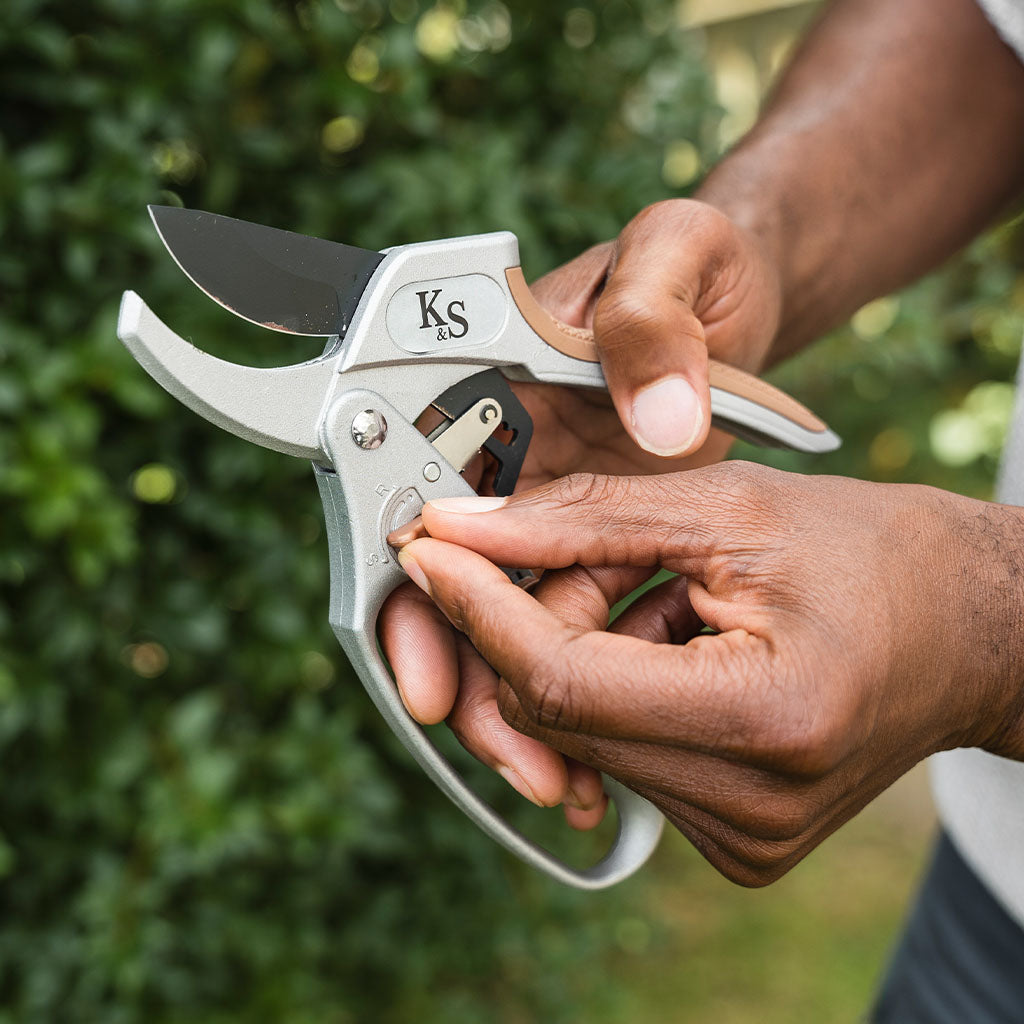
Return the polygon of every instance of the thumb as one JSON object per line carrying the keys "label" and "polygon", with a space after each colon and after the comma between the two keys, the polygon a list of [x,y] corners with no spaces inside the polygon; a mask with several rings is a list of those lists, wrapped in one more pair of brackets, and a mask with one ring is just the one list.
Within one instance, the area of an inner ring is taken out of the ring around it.
{"label": "thumb", "polygon": [[687,302],[671,292],[672,282],[665,279],[665,272],[641,275],[635,259],[626,267],[615,270],[596,308],[594,320],[595,338],[609,390],[621,421],[640,448],[654,455],[673,458],[696,451],[706,440],[710,424],[710,395],[708,381],[708,357],[703,327]]}
{"label": "thumb", "polygon": [[593,314],[595,339],[608,387],[621,420],[639,447],[655,455],[670,457],[691,453],[704,443],[710,426],[710,395],[708,383],[708,355],[704,328],[694,309],[701,296],[702,262],[710,257],[700,231],[693,231],[680,245],[681,226],[674,214],[665,214],[660,204],[645,210],[624,229],[617,244],[613,268]]}
{"label": "thumb", "polygon": [[594,307],[604,285],[611,262],[614,246],[612,242],[605,242],[591,247],[574,259],[546,274],[531,284],[530,291],[543,308],[563,322],[578,327],[592,327]]}

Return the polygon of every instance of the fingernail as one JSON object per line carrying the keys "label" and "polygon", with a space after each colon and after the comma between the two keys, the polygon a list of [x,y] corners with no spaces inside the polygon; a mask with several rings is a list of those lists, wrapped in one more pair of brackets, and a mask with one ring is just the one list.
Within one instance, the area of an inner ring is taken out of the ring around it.
{"label": "fingernail", "polygon": [[408,554],[405,549],[400,549],[397,554],[398,560],[403,569],[414,583],[427,594],[431,596],[431,589],[430,584],[422,569],[412,556]]}
{"label": "fingernail", "polygon": [[544,806],[523,778],[512,768],[506,765],[498,765],[496,769],[499,775],[520,794],[538,806]]}
{"label": "fingernail", "polygon": [[414,540],[429,536],[420,516],[418,516],[408,523],[392,531],[387,538],[388,544],[397,549],[402,547]]}
{"label": "fingernail", "polygon": [[437,511],[463,514],[478,513],[492,511],[502,507],[507,501],[507,497],[481,496],[461,496],[452,498],[432,500],[428,504]]}
{"label": "fingernail", "polygon": [[631,412],[632,427],[635,438],[640,446],[653,454],[664,456],[680,455],[692,445],[703,425],[703,413],[696,391],[684,378],[676,376],[664,379],[640,391],[634,399]]}

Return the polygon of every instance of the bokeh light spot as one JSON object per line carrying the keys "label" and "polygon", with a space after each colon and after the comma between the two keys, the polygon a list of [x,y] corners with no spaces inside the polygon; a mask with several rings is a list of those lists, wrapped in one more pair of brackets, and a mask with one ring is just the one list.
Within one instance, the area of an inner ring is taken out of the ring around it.
{"label": "bokeh light spot", "polygon": [[151,157],[154,168],[161,177],[169,179],[179,185],[187,184],[205,169],[205,163],[201,155],[187,140],[179,138],[156,143],[151,152]]}
{"label": "bokeh light spot", "polygon": [[360,84],[368,84],[373,82],[378,76],[380,69],[379,58],[373,47],[367,43],[363,42],[356,45],[352,50],[346,63],[346,71],[351,79]]}
{"label": "bokeh light spot", "polygon": [[165,672],[169,663],[169,656],[167,651],[161,644],[154,642],[146,642],[128,646],[123,653],[124,659],[134,673],[144,678],[156,678]]}
{"label": "bokeh light spot", "polygon": [[695,145],[687,140],[675,140],[667,145],[662,170],[662,178],[668,186],[674,188],[681,188],[691,183],[697,176],[700,171],[701,163],[700,156]]}
{"label": "bokeh light spot", "polygon": [[874,471],[885,473],[892,473],[905,467],[913,456],[914,446],[911,436],[903,429],[896,427],[890,427],[877,434],[871,443],[869,450],[869,460]]}
{"label": "bokeh light spot", "polygon": [[596,34],[596,21],[592,12],[583,8],[573,8],[566,15],[564,23],[563,34],[567,44],[576,49],[582,49],[588,46],[594,41]]}
{"label": "bokeh light spot", "polygon": [[458,44],[457,29],[458,19],[453,11],[445,7],[435,6],[423,14],[417,23],[415,33],[416,45],[420,52],[431,59],[440,62],[448,61],[456,51]]}
{"label": "bokeh light spot", "polygon": [[851,320],[851,325],[855,333],[864,340],[873,340],[881,336],[892,327],[899,313],[899,300],[894,297],[883,297],[868,303],[855,313]]}
{"label": "bokeh light spot", "polygon": [[342,153],[352,149],[359,145],[363,138],[364,128],[362,120],[350,115],[343,115],[334,118],[325,124],[321,133],[321,140],[324,148],[333,153]]}
{"label": "bokeh light spot", "polygon": [[930,430],[931,447],[937,459],[949,466],[964,466],[984,455],[995,457],[999,454],[1009,427],[1015,400],[1015,388],[1010,382],[984,381],[975,386],[964,399],[960,408],[944,410],[933,418]]}
{"label": "bokeh light spot", "polygon": [[177,489],[177,476],[171,468],[159,463],[152,463],[142,467],[133,474],[131,482],[132,493],[140,501],[151,504],[166,504],[174,499]]}
{"label": "bokeh light spot", "polygon": [[325,655],[318,651],[307,651],[301,656],[300,673],[303,684],[310,689],[317,690],[323,689],[330,685],[334,678],[335,672],[334,665]]}
{"label": "bokeh light spot", "polygon": [[934,417],[930,426],[930,442],[933,453],[938,460],[948,466],[955,467],[965,466],[977,459],[984,447],[983,432],[975,418],[961,410],[944,410]]}

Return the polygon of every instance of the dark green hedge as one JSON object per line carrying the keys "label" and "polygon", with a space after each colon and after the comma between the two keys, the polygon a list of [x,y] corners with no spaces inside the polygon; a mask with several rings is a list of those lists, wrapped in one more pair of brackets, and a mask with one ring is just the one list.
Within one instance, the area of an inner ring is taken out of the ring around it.
{"label": "dark green hedge", "polygon": [[[666,145],[676,139],[711,145],[716,117],[699,55],[670,25],[668,4],[417,4],[415,0],[276,3],[271,0],[5,0],[0,11],[0,580],[0,830],[0,1021],[572,1021],[581,997],[614,1005],[606,964],[623,897],[581,898],[522,869],[477,832],[425,781],[379,724],[326,628],[327,561],[316,489],[308,465],[248,445],[215,429],[165,396],[122,350],[113,333],[121,290],[135,287],[173,327],[213,351],[259,364],[300,360],[316,349],[242,324],[199,295],[164,254],[145,213],[146,203],[181,203],[371,247],[506,227],[520,234],[526,268],[534,275],[614,232],[641,205],[668,193],[661,174]],[[519,804],[485,776],[480,783],[513,814]],[[544,836],[560,832],[555,811],[532,825]]]}

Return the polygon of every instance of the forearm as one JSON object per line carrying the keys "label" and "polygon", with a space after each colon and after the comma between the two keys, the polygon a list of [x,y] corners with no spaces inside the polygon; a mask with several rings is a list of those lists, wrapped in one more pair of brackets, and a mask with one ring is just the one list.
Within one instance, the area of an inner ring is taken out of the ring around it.
{"label": "forearm", "polygon": [[953,735],[951,746],[977,746],[1004,757],[1024,761],[1024,509],[937,492],[942,496],[942,509],[945,514],[949,553],[935,562],[938,573],[946,572],[949,600],[947,606],[934,608],[933,615],[941,628],[935,633],[938,645],[940,632],[953,642],[948,657],[959,666],[964,688],[979,686],[982,697],[977,716],[965,716],[966,735]]}
{"label": "forearm", "polygon": [[769,101],[757,125],[709,176],[696,197],[717,207],[756,236],[779,271],[782,300],[781,325],[771,355],[772,362],[794,351],[845,318],[864,302],[911,281],[941,262],[993,219],[1020,190],[1024,180],[1024,68],[1002,41],[972,0],[837,0],[806,39]]}

